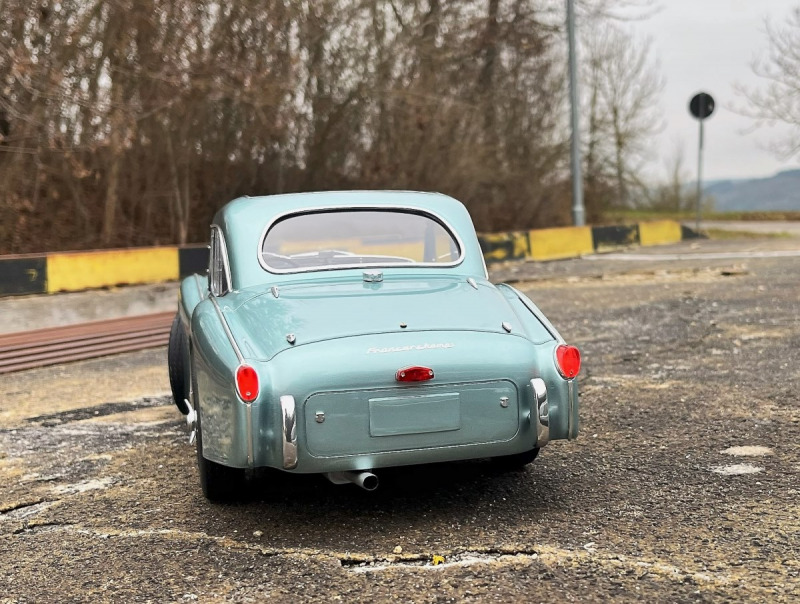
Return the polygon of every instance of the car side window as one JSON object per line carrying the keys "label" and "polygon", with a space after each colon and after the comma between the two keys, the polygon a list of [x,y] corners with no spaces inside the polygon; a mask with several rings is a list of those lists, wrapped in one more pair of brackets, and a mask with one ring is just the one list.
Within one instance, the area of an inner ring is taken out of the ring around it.
{"label": "car side window", "polygon": [[218,226],[212,226],[211,233],[209,264],[209,288],[212,294],[216,296],[223,296],[230,291],[230,281],[224,237]]}

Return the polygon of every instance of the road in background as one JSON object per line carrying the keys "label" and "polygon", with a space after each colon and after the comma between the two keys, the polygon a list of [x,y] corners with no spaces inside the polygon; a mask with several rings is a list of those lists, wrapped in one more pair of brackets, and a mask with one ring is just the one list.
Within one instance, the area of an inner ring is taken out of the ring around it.
{"label": "road in background", "polygon": [[800,370],[796,359],[800,340],[800,263],[797,258],[696,258],[694,254],[798,249],[798,241],[686,242],[646,251],[665,259],[638,263],[607,258],[494,266],[495,279],[508,279],[527,292],[585,357],[581,378],[581,434],[575,442],[553,441],[526,471],[498,474],[486,461],[381,471],[382,488],[370,495],[352,486],[333,486],[321,478],[263,473],[250,500],[234,505],[212,505],[203,499],[186,430],[169,397],[164,348],[0,376],[0,552],[0,581],[6,601],[128,600],[179,601],[317,600],[350,601],[751,601],[794,602],[800,597]]}
{"label": "road in background", "polygon": [[[800,221],[717,221],[703,220],[701,223],[701,228],[706,230],[711,229],[729,231],[737,231],[762,234],[779,234],[784,233],[793,236],[800,236]],[[685,222],[684,225],[693,229],[695,226],[695,222]]]}

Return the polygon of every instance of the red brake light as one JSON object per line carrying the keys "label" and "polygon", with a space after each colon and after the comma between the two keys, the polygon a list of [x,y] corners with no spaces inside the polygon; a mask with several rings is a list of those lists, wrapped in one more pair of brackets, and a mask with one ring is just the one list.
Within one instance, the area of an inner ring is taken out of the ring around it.
{"label": "red brake light", "polygon": [[247,365],[240,365],[236,371],[236,386],[239,397],[244,401],[248,403],[252,402],[257,398],[259,390],[259,385],[258,376],[254,368]]}
{"label": "red brake light", "polygon": [[434,373],[432,369],[426,367],[416,366],[412,366],[397,370],[395,377],[396,381],[401,382],[418,382],[433,379]]}
{"label": "red brake light", "polygon": [[557,367],[560,373],[564,378],[571,379],[579,374],[581,363],[580,352],[575,346],[559,345],[556,350]]}

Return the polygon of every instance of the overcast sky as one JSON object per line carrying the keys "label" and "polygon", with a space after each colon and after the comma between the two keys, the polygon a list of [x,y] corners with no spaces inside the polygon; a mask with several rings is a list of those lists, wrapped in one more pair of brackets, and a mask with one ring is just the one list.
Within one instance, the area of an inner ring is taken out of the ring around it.
{"label": "overcast sky", "polygon": [[[660,11],[646,20],[632,23],[628,26],[640,37],[651,37],[652,55],[660,61],[661,72],[666,81],[661,98],[665,127],[654,143],[660,157],[674,155],[677,144],[684,148],[684,166],[691,181],[696,177],[697,165],[698,123],[688,112],[688,102],[695,93],[702,91],[710,93],[716,101],[715,113],[705,122],[704,180],[713,179],[769,176],[780,170],[800,167],[800,160],[780,161],[764,147],[781,133],[782,128],[761,129],[749,134],[744,133],[752,125],[752,121],[735,113],[732,108],[744,105],[744,100],[734,92],[736,82],[749,86],[759,85],[760,79],[752,73],[751,63],[758,54],[765,55],[768,47],[764,21],[768,16],[774,24],[784,22],[792,7],[800,5],[800,0],[658,0]],[[665,172],[664,161],[656,160],[652,168],[659,172]]]}

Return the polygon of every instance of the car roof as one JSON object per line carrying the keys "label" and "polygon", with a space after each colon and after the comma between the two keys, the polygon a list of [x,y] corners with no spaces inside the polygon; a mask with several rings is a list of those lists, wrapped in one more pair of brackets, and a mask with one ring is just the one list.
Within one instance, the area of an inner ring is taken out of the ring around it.
{"label": "car roof", "polygon": [[394,208],[409,209],[432,214],[439,218],[455,231],[464,245],[464,259],[458,266],[446,268],[427,268],[415,267],[386,269],[394,272],[423,271],[428,272],[445,271],[449,274],[462,274],[466,276],[485,277],[486,273],[482,255],[470,216],[463,204],[453,198],[443,194],[406,191],[371,191],[361,190],[283,194],[267,196],[241,197],[230,202],[218,211],[212,224],[221,228],[226,242],[234,289],[241,289],[260,284],[309,278],[309,274],[302,275],[291,274],[275,275],[263,269],[258,262],[261,239],[267,226],[277,218],[289,213],[335,208]]}

